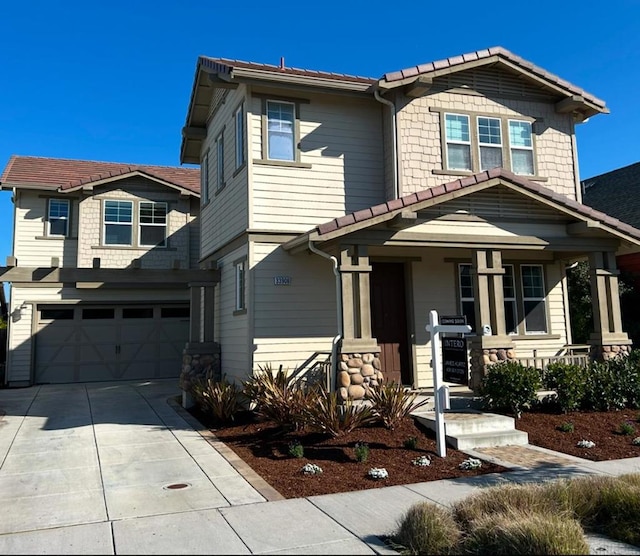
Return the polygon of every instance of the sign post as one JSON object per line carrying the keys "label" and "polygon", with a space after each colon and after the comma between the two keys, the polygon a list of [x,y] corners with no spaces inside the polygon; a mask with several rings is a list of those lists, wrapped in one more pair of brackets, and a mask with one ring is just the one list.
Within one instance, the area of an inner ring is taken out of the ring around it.
{"label": "sign post", "polygon": [[432,359],[433,376],[437,443],[437,454],[441,457],[446,457],[446,444],[444,422],[444,410],[446,405],[446,398],[447,390],[442,383],[443,378],[441,342],[440,333],[456,333],[461,334],[471,332],[471,327],[467,325],[464,316],[448,317],[443,317],[444,324],[440,322],[437,311],[431,310],[429,314],[429,323],[425,328],[431,335]]}

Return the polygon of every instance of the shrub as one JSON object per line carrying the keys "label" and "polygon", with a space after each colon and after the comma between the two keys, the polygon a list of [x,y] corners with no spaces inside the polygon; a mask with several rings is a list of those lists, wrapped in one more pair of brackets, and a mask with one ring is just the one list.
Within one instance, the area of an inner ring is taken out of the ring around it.
{"label": "shrub", "polygon": [[337,392],[328,392],[323,385],[318,391],[314,403],[306,405],[304,409],[305,421],[311,426],[322,432],[329,434],[334,437],[350,432],[359,427],[374,423],[377,419],[370,407],[363,404],[355,405],[352,400],[348,399],[343,403],[339,400]]}
{"label": "shrub", "polygon": [[484,515],[475,522],[464,542],[464,549],[468,554],[514,555],[554,555],[589,554],[589,546],[585,539],[583,530],[578,521],[559,514],[543,514],[519,510],[502,513]]}
{"label": "shrub", "polygon": [[418,443],[418,438],[415,436],[411,436],[406,439],[405,440],[403,444],[406,449],[414,450],[417,449]]}
{"label": "shrub", "polygon": [[288,448],[288,453],[291,457],[300,458],[304,457],[304,448],[302,444],[298,440],[294,440],[289,443]]}
{"label": "shrub", "polygon": [[481,393],[484,405],[489,409],[513,413],[519,419],[523,410],[530,407],[537,401],[537,392],[541,386],[541,380],[539,371],[531,367],[526,367],[516,362],[507,361],[498,363],[489,366],[486,376],[482,379]]}
{"label": "shrub", "polygon": [[264,418],[272,421],[284,428],[291,428],[297,431],[306,425],[306,408],[315,404],[318,394],[316,389],[299,383],[280,366],[277,372],[273,372],[270,365],[259,367],[259,371],[243,383],[244,395],[255,403],[255,410],[257,414]]}
{"label": "shrub", "polygon": [[450,510],[429,502],[423,502],[412,506],[401,519],[396,530],[392,536],[392,540],[406,549],[409,554],[458,554],[458,544],[461,537],[461,531]]}
{"label": "shrub", "polygon": [[634,434],[635,434],[636,430],[634,425],[630,422],[624,422],[619,425],[618,431],[620,435],[630,436]]}
{"label": "shrub", "polygon": [[565,422],[563,423],[557,427],[557,429],[563,432],[574,432],[575,427],[573,423],[571,422]]}
{"label": "shrub", "polygon": [[624,382],[617,374],[620,367],[620,361],[616,360],[611,360],[603,362],[593,362],[588,366],[585,375],[585,393],[582,406],[586,409],[600,411],[607,411],[615,409],[622,409],[626,406],[627,400],[624,392],[625,388]]}
{"label": "shrub", "polygon": [[389,383],[383,383],[376,387],[370,389],[367,396],[371,403],[373,412],[383,423],[386,428],[393,429],[399,424],[399,422],[411,412],[427,404],[428,399],[415,402],[419,392],[411,392],[407,390],[401,385],[400,386],[393,382]]}
{"label": "shrub", "polygon": [[548,365],[545,375],[545,382],[547,388],[555,390],[557,395],[556,402],[563,412],[575,411],[580,408],[585,394],[585,375],[587,371],[584,367],[577,365],[558,363],[553,363]]}
{"label": "shrub", "polygon": [[363,463],[367,461],[370,453],[369,447],[366,442],[356,442],[354,448],[355,457],[358,462]]}
{"label": "shrub", "polygon": [[241,397],[241,392],[234,383],[230,383],[224,379],[221,381],[216,381],[211,378],[206,378],[194,383],[192,390],[196,403],[200,408],[204,412],[211,415],[214,420],[222,423],[232,421],[239,410],[242,409]]}

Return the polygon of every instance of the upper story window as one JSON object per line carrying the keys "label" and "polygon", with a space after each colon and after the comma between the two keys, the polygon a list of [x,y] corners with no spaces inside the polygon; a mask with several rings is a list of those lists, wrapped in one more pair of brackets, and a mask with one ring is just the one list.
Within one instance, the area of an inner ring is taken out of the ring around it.
{"label": "upper story window", "polygon": [[59,236],[64,237],[68,236],[69,232],[70,201],[65,199],[49,199],[48,204],[48,210],[47,221],[48,223],[47,236]]}
{"label": "upper story window", "polygon": [[224,165],[225,160],[224,155],[224,133],[220,133],[215,142],[216,154],[216,190],[219,190],[223,188],[225,184]]}
{"label": "upper story window", "polygon": [[140,202],[139,207],[139,244],[142,246],[166,246],[166,241],[167,209],[167,204],[162,202]]}
{"label": "upper story window", "polygon": [[535,176],[535,145],[532,121],[487,116],[475,114],[459,114],[442,112],[444,164],[444,171],[476,173],[498,167],[508,168],[516,174],[530,176]]}
{"label": "upper story window", "polygon": [[275,101],[268,100],[266,103],[267,121],[267,158],[271,160],[296,161],[295,136],[295,104],[291,102]]}
{"label": "upper story window", "polygon": [[209,190],[208,186],[209,180],[208,181],[209,173],[209,151],[207,150],[204,155],[201,161],[201,167],[200,171],[201,193],[202,204],[208,203],[209,199]]}
{"label": "upper story window", "polygon": [[238,169],[245,163],[245,141],[244,110],[244,106],[242,103],[236,111],[234,115],[235,129],[235,168]]}
{"label": "upper story window", "polygon": [[133,201],[110,201],[106,200],[104,204],[104,245],[132,245],[133,205]]}

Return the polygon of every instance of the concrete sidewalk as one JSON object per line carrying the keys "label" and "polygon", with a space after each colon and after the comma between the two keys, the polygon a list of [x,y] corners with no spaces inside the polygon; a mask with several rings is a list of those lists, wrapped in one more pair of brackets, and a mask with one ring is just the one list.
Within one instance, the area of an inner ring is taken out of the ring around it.
{"label": "concrete sidewalk", "polygon": [[[414,502],[427,501],[448,505],[483,487],[511,481],[528,482],[593,473],[616,474],[640,470],[640,458],[596,463],[576,458],[527,468],[522,457],[509,473],[488,475],[296,499],[284,500],[212,436],[201,428],[173,400],[179,393],[175,381],[44,386],[0,391],[0,554],[395,554],[380,539],[393,531],[399,518]],[[600,554],[640,554],[639,550],[592,536],[592,550]],[[510,457],[506,451],[499,453],[500,458]],[[484,454],[485,459],[499,456]]]}

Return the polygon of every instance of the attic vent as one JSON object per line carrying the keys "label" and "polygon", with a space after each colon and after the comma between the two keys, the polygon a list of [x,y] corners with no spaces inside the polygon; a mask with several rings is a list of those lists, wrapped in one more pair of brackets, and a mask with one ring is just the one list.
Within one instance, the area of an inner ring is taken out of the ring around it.
{"label": "attic vent", "polygon": [[280,68],[281,70],[285,69],[285,61],[284,57],[281,57],[280,60]]}

